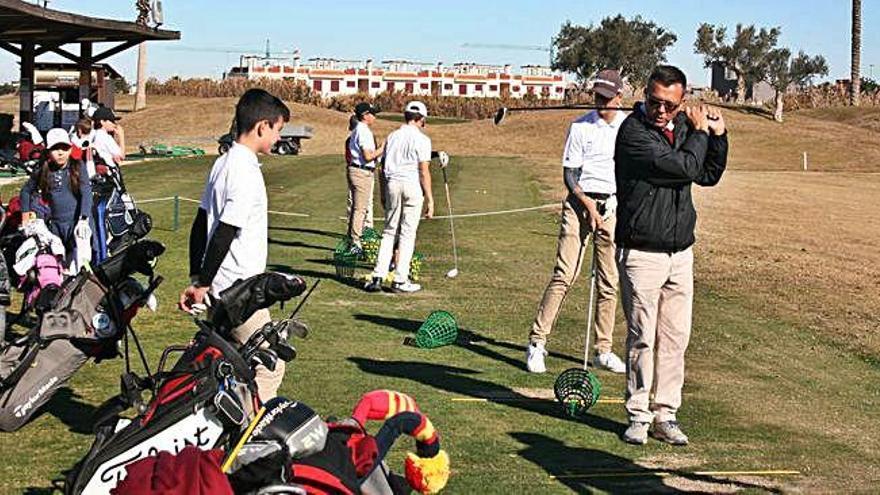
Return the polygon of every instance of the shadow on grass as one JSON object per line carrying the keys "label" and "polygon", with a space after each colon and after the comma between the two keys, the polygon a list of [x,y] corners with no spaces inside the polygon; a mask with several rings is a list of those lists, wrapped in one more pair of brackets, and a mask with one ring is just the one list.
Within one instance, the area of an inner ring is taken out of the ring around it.
{"label": "shadow on grass", "polygon": [[53,396],[44,408],[43,413],[52,415],[68,427],[70,432],[82,434],[92,434],[97,407],[80,400],[81,396],[68,387],[61,387]]}
{"label": "shadow on grass", "polygon": [[294,227],[284,227],[270,226],[268,230],[276,230],[280,231],[301,233],[306,234],[310,234],[328,237],[336,239],[340,239],[346,236],[342,233],[340,233],[313,229]]}
{"label": "shadow on grass", "polygon": [[[547,474],[577,493],[590,493],[597,491],[612,493],[662,493],[666,494],[687,493],[710,493],[725,488],[747,489],[773,493],[782,493],[777,489],[731,479],[694,474],[678,470],[650,469],[637,465],[630,460],[610,453],[594,449],[568,446],[561,441],[542,434],[529,432],[513,432],[509,435],[526,447],[516,452],[519,456],[542,468]],[[684,491],[664,483],[663,479],[670,475],[701,484],[693,490]]]}
{"label": "shadow on grass", "polygon": [[300,241],[288,241],[270,238],[269,238],[267,243],[271,244],[294,248],[301,248],[317,250],[324,251],[333,251],[333,248],[329,247],[312,244],[305,243]]}
{"label": "shadow on grass", "polygon": [[[479,355],[511,366],[518,369],[525,370],[525,360],[509,357],[486,346],[492,346],[519,352],[521,356],[525,356],[526,346],[498,340],[484,336],[472,330],[460,328],[457,340],[454,345]],[[421,325],[421,321],[409,319],[388,317],[379,315],[361,314],[354,314],[355,320],[364,321],[383,327],[392,328],[408,334],[415,334]],[[567,355],[554,352],[550,352],[549,356],[579,364],[582,362],[576,358]]]}
{"label": "shadow on grass", "polygon": [[[269,264],[266,270],[292,274],[307,278],[316,278],[320,279],[331,280],[355,289],[363,290],[364,282],[350,278],[340,278],[336,276],[335,271],[331,272],[326,272],[294,268],[288,265],[278,264]],[[332,261],[327,263],[332,265]]]}
{"label": "shadow on grass", "polygon": [[351,357],[347,359],[356,365],[361,371],[375,375],[412,380],[428,386],[463,396],[483,398],[488,402],[566,421],[586,424],[593,428],[612,433],[621,437],[627,425],[609,419],[588,413],[584,418],[576,419],[566,416],[556,401],[546,400],[537,400],[519,393],[508,387],[473,377],[480,372],[464,368],[413,361],[381,361],[358,357]]}

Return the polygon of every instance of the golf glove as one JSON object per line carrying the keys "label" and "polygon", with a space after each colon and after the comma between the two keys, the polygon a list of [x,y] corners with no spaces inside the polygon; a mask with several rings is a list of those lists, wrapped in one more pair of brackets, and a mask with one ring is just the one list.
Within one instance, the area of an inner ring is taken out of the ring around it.
{"label": "golf glove", "polygon": [[605,208],[602,217],[603,222],[609,220],[616,212],[617,204],[617,200],[616,195],[611,195],[605,202]]}
{"label": "golf glove", "polygon": [[77,240],[82,241],[86,241],[91,239],[92,233],[87,219],[82,219],[77,222],[74,228],[74,236]]}
{"label": "golf glove", "polygon": [[444,151],[440,151],[438,154],[438,159],[441,166],[445,168],[449,163],[449,154]]}

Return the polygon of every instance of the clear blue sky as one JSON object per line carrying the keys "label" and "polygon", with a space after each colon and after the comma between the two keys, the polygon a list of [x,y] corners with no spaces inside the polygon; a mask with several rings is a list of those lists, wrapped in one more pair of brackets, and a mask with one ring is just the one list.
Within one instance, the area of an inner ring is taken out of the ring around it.
{"label": "clear blue sky", "polygon": [[[639,14],[678,34],[678,41],[667,55],[670,62],[683,68],[696,84],[706,84],[708,77],[700,58],[692,52],[695,32],[701,21],[727,25],[732,30],[737,23],[782,27],[781,46],[826,56],[830,66],[830,78],[848,77],[849,65],[850,0],[730,0],[712,1],[692,0],[604,0],[478,1],[447,0],[442,2],[337,0],[333,1],[253,0],[163,0],[166,28],[182,31],[181,42],[150,42],[149,74],[163,79],[173,75],[217,77],[239,59],[235,54],[177,51],[172,46],[246,50],[261,49],[269,37],[273,51],[300,49],[304,58],[319,56],[353,59],[403,58],[429,62],[442,61],[447,64],[463,61],[519,65],[548,63],[548,53],[536,51],[461,48],[464,42],[547,46],[565,19],[580,24],[596,23],[606,16],[622,13],[629,18]],[[50,0],[50,8],[117,19],[135,19],[134,0]],[[872,62],[877,64],[875,76],[880,77],[880,60],[873,48],[880,45],[877,27],[880,16],[880,2],[865,1],[863,7],[863,73],[868,76]],[[134,78],[136,49],[110,58],[110,62],[130,80]],[[17,79],[18,70],[14,57],[0,51],[0,81]]]}

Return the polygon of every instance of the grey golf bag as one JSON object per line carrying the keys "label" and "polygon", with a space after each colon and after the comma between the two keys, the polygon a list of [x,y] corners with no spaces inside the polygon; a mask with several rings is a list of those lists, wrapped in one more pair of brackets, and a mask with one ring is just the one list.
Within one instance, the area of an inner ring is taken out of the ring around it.
{"label": "grey golf bag", "polygon": [[[100,360],[117,356],[118,341],[126,337],[130,322],[139,308],[146,304],[150,296],[161,281],[161,277],[153,277],[152,264],[164,250],[163,245],[153,241],[141,241],[96,268],[94,274],[85,270],[65,281],[51,304],[51,309],[43,313],[37,325],[26,335],[0,348],[0,431],[14,431],[22,427],[89,358]],[[146,289],[133,276],[137,272],[151,277]]]}

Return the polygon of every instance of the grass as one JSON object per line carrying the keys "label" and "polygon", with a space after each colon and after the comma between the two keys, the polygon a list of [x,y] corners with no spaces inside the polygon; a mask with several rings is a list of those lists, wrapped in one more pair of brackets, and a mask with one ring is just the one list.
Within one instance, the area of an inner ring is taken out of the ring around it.
{"label": "grass", "polygon": [[[414,396],[441,432],[455,469],[447,493],[497,493],[529,491],[538,493],[719,491],[858,490],[880,482],[877,430],[870,426],[880,420],[880,367],[856,356],[824,333],[755,303],[745,291],[727,290],[716,275],[704,280],[700,270],[707,258],[698,258],[696,306],[682,419],[693,445],[678,449],[652,442],[640,449],[619,441],[626,417],[620,404],[598,404],[584,421],[567,420],[552,401],[453,402],[458,397],[524,398],[528,390],[551,390],[555,375],[581,360],[586,291],[582,278],[566,301],[551,340],[550,374],[530,375],[522,369],[525,336],[552,265],[558,227],[555,213],[533,212],[455,220],[462,274],[452,281],[442,276],[453,264],[446,220],[425,221],[420,227],[417,249],[426,254],[423,292],[408,297],[366,293],[336,279],[327,259],[344,228],[345,188],[338,156],[268,158],[264,169],[271,209],[309,213],[311,218],[270,217],[270,264],[273,269],[295,271],[310,279],[325,279],[301,314],[314,329],[309,339],[296,343],[300,357],[289,367],[281,394],[308,403],[323,414],[345,415],[361,394],[374,388],[398,389]],[[85,366],[38,419],[18,433],[0,435],[0,451],[9,453],[0,467],[0,493],[40,490],[83,455],[90,444],[90,415],[101,401],[115,393],[122,362],[117,360]],[[536,166],[523,159],[474,157],[455,159],[449,175],[457,213],[517,208],[546,202]],[[172,231],[172,203],[145,203],[155,220],[154,237],[169,246],[157,270],[167,279],[159,291],[160,312],[140,315],[134,322],[154,364],[163,346],[186,342],[196,328],[172,307],[186,280],[186,238],[194,207],[183,202],[180,230]],[[197,198],[211,161],[208,157],[152,162],[126,168],[127,184],[139,199],[176,195]],[[435,308],[451,311],[470,337],[466,343],[429,351],[402,346],[402,341]],[[695,476],[696,471],[760,470],[795,469],[801,477]],[[623,378],[601,372],[604,398],[622,397]],[[445,213],[441,179],[434,177],[438,213]],[[401,468],[403,452],[413,447],[402,440],[391,463]],[[614,347],[621,352],[624,328],[619,314]],[[595,476],[607,472],[626,472],[627,476]]]}

